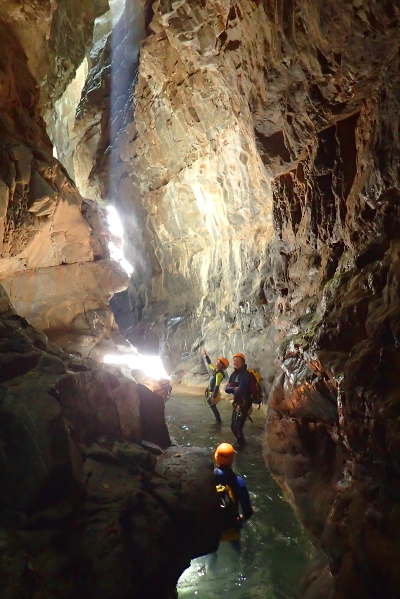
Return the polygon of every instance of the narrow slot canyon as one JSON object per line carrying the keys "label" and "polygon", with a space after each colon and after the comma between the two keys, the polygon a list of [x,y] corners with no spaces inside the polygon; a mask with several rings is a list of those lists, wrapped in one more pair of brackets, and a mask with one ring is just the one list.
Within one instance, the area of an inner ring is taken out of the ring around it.
{"label": "narrow slot canyon", "polygon": [[[322,599],[399,599],[400,450],[400,6],[393,0],[4,0],[0,1],[0,566],[2,599]],[[232,491],[236,536],[228,539],[221,493]],[[236,475],[231,487],[218,484],[232,466]]]}

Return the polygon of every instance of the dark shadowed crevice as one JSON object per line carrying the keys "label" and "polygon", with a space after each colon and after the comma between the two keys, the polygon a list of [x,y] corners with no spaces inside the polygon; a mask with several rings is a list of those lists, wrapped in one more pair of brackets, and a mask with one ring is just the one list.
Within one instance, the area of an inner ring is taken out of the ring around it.
{"label": "dark shadowed crevice", "polygon": [[349,194],[357,172],[357,151],[355,134],[359,116],[359,114],[357,113],[346,119],[339,121],[336,126],[337,137],[339,142],[340,154],[343,172],[343,198],[346,199]]}
{"label": "dark shadowed crevice", "polygon": [[256,129],[255,131],[257,147],[265,164],[269,164],[269,158],[280,157],[283,162],[290,162],[290,153],[286,146],[283,132],[279,131],[268,137],[258,130]]}

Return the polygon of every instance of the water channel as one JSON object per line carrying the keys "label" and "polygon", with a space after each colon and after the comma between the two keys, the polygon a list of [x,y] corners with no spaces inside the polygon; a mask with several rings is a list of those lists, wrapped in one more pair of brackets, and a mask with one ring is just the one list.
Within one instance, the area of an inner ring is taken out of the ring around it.
{"label": "water channel", "polygon": [[[178,586],[179,599],[220,599],[225,596],[231,599],[298,599],[298,589],[301,578],[314,555],[313,547],[297,521],[290,507],[284,500],[280,490],[267,471],[261,455],[261,438],[265,417],[263,409],[252,412],[253,423],[247,421],[245,429],[248,445],[236,456],[235,471],[246,477],[255,513],[245,526],[241,539],[242,549],[239,557],[228,543],[220,543],[216,561],[207,556],[192,560],[191,565],[181,576]],[[231,405],[228,401],[220,401],[219,406],[223,421],[222,429],[218,429],[211,413],[201,396],[175,394],[166,405],[167,422],[171,435],[179,445],[207,447],[212,455],[217,444],[224,441],[233,442],[230,426]]]}

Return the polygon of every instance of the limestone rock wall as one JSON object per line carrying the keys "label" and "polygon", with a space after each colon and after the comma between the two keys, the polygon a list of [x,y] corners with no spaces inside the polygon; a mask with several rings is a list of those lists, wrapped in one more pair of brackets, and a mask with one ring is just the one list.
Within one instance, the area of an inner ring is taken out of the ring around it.
{"label": "limestone rock wall", "polygon": [[[399,586],[397,564],[398,443],[397,372],[398,359],[399,101],[399,7],[395,1],[357,0],[346,2],[323,1],[211,0],[205,2],[158,0],[152,3],[127,2],[125,13],[110,35],[98,45],[78,109],[77,134],[80,140],[72,158],[76,177],[93,197],[106,197],[117,204],[128,233],[127,257],[136,269],[128,291],[117,294],[112,303],[121,328],[138,345],[155,350],[160,344],[182,376],[199,374],[197,351],[204,342],[211,352],[247,351],[250,363],[260,367],[266,377],[277,370],[269,405],[265,446],[267,462],[306,526],[328,555],[335,582],[330,592],[335,597],[397,597]],[[146,33],[138,61],[138,44]]]}
{"label": "limestone rock wall", "polygon": [[[181,351],[189,358],[177,369],[197,372],[195,353],[202,343],[219,353],[244,348],[265,373],[277,371],[270,401],[265,446],[267,461],[306,526],[326,551],[335,580],[333,597],[398,596],[397,542],[392,531],[397,530],[397,447],[399,436],[397,406],[398,319],[399,89],[399,8],[396,2],[371,0],[305,2],[211,1],[204,3],[162,0],[154,2],[149,32],[141,48],[138,78],[131,81],[134,98],[127,96],[125,118],[112,142],[116,157],[111,185],[130,236],[130,259],[137,266],[129,291],[114,298],[116,315],[127,333],[151,348],[162,339],[175,364]],[[93,158],[95,175],[109,191],[102,175],[102,162]],[[273,355],[278,344],[281,348],[274,366]]]}
{"label": "limestone rock wall", "polygon": [[[162,398],[113,369],[87,359],[74,358],[50,341],[44,333],[70,350],[87,352],[114,328],[108,305],[109,296],[127,286],[127,278],[109,258],[102,212],[93,201],[83,199],[64,167],[54,158],[43,120],[68,84],[85,55],[92,36],[94,18],[107,8],[106,2],[69,0],[64,3],[8,0],[0,5],[0,282],[0,468],[0,570],[3,596],[13,599],[36,596],[45,599],[97,596],[111,599],[175,597],[176,582],[193,557],[216,549],[219,533],[212,464],[207,451],[170,447]],[[209,531],[198,524],[209,521]]]}
{"label": "limestone rock wall", "polygon": [[108,335],[113,327],[113,319],[108,307],[109,297],[126,286],[127,278],[117,265],[110,261],[107,248],[107,234],[102,214],[94,203],[83,200],[65,170],[53,156],[53,150],[47,135],[42,117],[57,99],[73,76],[91,40],[94,18],[108,7],[105,2],[71,2],[60,4],[45,2],[3,2],[0,8],[1,54],[0,117],[0,279],[17,311],[66,347],[84,352],[90,352],[100,334]]}
{"label": "limestone rock wall", "polygon": [[148,0],[141,0],[136,2],[116,0],[110,3],[110,11],[96,22],[92,46],[89,56],[90,69],[77,107],[74,131],[76,138],[76,147],[68,151],[73,165],[75,181],[80,191],[86,196],[94,199],[107,198],[110,203],[116,203],[120,193],[118,185],[113,182],[118,179],[114,172],[120,159],[118,154],[116,140],[119,130],[132,119],[133,93],[132,84],[136,79],[138,67],[138,58],[140,42],[145,37],[145,6],[149,4]]}
{"label": "limestone rock wall", "polygon": [[[272,4],[248,1],[236,2],[209,2],[205,5],[186,2],[153,2],[152,13],[144,5],[144,16],[150,30],[141,48],[139,72],[130,71],[125,59],[133,45],[123,28],[138,19],[138,6],[128,2],[126,12],[114,39],[114,49],[103,53],[89,75],[87,90],[83,95],[79,121],[83,131],[82,144],[84,171],[91,174],[91,185],[119,205],[128,233],[127,255],[137,269],[129,291],[115,299],[120,323],[134,341],[155,350],[161,338],[169,355],[191,354],[204,340],[211,351],[229,353],[235,349],[246,349],[251,362],[262,369],[267,377],[274,370],[272,345],[276,346],[286,333],[281,316],[294,287],[299,290],[290,305],[300,314],[313,308],[312,298],[319,293],[326,268],[333,273],[344,241],[339,221],[359,170],[355,149],[358,118],[373,119],[373,106],[386,71],[396,53],[396,8],[393,3],[361,2],[341,6],[308,2]],[[98,123],[110,122],[104,91],[112,78],[109,72],[111,56],[115,55],[114,78],[119,92],[113,136],[102,124],[92,150],[88,144],[94,117]],[[305,198],[287,207],[283,198],[294,194],[298,187]],[[297,261],[296,235],[308,239]],[[196,370],[197,357],[180,367],[181,371]],[[340,161],[343,171],[332,179],[332,163]],[[308,168],[314,185],[307,188]],[[293,220],[294,233],[285,225]],[[306,275],[310,285],[301,285]]]}
{"label": "limestone rock wall", "polygon": [[[0,12],[0,18],[13,33],[25,55],[23,60],[26,64],[27,69],[40,88],[34,91],[39,94],[41,107],[49,107],[53,101],[58,99],[63,92],[67,84],[73,79],[77,67],[82,61],[85,55],[88,43],[92,36],[94,19],[105,12],[108,8],[108,0],[70,0],[60,3],[55,3],[50,0],[25,0],[21,2],[17,0],[5,0],[1,3]],[[18,77],[21,84],[27,83],[22,77]],[[14,73],[19,74],[18,69]]]}
{"label": "limestone rock wall", "polygon": [[[113,164],[104,177],[104,162],[92,154],[91,176],[118,205],[128,234],[127,257],[136,265],[130,291],[116,299],[116,314],[125,330],[135,343],[153,349],[158,348],[160,339],[178,356],[206,338],[210,350],[228,352],[245,344],[255,358],[254,331],[266,340],[271,331],[264,332],[271,307],[263,294],[262,281],[269,259],[265,248],[272,236],[272,193],[263,163],[258,154],[248,100],[237,86],[236,72],[241,53],[230,47],[225,54],[222,41],[214,44],[229,13],[226,6],[191,7],[188,2],[170,12],[164,4],[154,3],[150,32],[142,46],[139,73],[131,75],[129,92],[121,110],[107,164]],[[246,41],[238,18],[234,35],[243,34],[245,53],[256,54],[261,50],[258,44],[253,49],[251,40]],[[104,107],[83,94],[82,106],[104,115]],[[114,54],[124,56],[129,51],[126,36],[120,35]],[[79,118],[89,132],[92,118],[80,111]],[[88,77],[107,72],[104,61]],[[181,45],[182,26],[191,30],[185,43]],[[202,40],[203,48],[199,49],[196,30],[203,27]],[[253,13],[246,14],[245,27],[249,27]],[[117,59],[115,79],[120,80],[118,73],[121,61]],[[177,10],[184,13],[181,20],[175,18]],[[144,18],[152,17],[144,6]]]}
{"label": "limestone rock wall", "polygon": [[[399,256],[399,144],[397,138],[400,82],[397,55],[387,59],[356,114],[321,132],[313,153],[294,170],[276,181],[276,223],[287,254],[285,276],[279,280],[286,290],[278,317],[288,335],[280,353],[282,367],[271,394],[265,441],[265,451],[268,463],[303,520],[328,553],[335,578],[334,597],[346,597],[352,594],[366,598],[382,595],[394,598],[398,593],[397,542],[392,532],[397,528],[398,478],[397,446],[400,438],[398,422],[398,385],[393,378],[399,359],[398,333],[399,311],[398,296]],[[395,48],[399,38],[396,29]]]}
{"label": "limestone rock wall", "polygon": [[[146,229],[143,245],[147,247],[149,238],[154,252],[142,282],[133,282],[129,299],[141,321],[181,317],[186,352],[195,348],[202,339],[220,353],[243,348],[266,373],[271,370],[271,317],[282,338],[286,330],[280,314],[287,308],[290,324],[307,310],[313,311],[313,300],[320,290],[326,262],[332,275],[344,235],[339,226],[349,194],[360,190],[362,171],[355,154],[357,114],[361,109],[365,119],[373,119],[371,109],[382,85],[384,74],[396,55],[398,30],[393,6],[377,3],[333,5],[322,3],[278,3],[274,8],[267,3],[244,1],[194,5],[188,2],[155,2],[151,32],[142,46],[134,122],[121,142],[122,172],[129,173],[121,188],[122,202],[130,193],[142,210],[135,210]],[[169,337],[169,347],[176,350],[182,343],[178,333]],[[333,162],[339,166],[340,173],[331,173]],[[286,197],[285,214],[280,213]]]}
{"label": "limestone rock wall", "polygon": [[[74,78],[69,84],[61,96],[47,112],[45,116],[46,119],[47,131],[51,139],[57,155],[58,160],[62,163],[72,180],[76,181],[73,160],[77,138],[75,130],[76,114],[76,110],[80,100],[82,89],[86,80],[88,72],[88,59],[85,57],[77,70]],[[87,197],[91,197],[86,194],[81,194]]]}

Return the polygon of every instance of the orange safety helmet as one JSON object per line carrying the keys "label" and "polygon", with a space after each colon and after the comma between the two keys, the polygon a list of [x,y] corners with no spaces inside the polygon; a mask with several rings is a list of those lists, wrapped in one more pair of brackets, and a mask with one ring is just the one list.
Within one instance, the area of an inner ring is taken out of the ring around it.
{"label": "orange safety helmet", "polygon": [[216,449],[214,456],[215,463],[219,466],[228,466],[232,465],[235,453],[237,453],[232,445],[228,443],[221,443]]}
{"label": "orange safety helmet", "polygon": [[224,367],[224,369],[228,368],[229,364],[229,360],[227,358],[223,357],[218,357],[217,359],[217,363],[218,361],[222,363]]}
{"label": "orange safety helmet", "polygon": [[239,352],[235,354],[234,353],[233,358],[238,357],[242,359],[244,362],[245,360],[246,359],[244,354]]}

